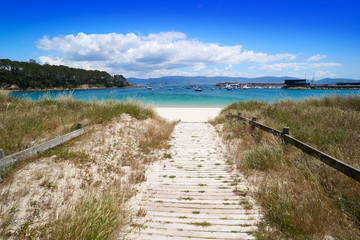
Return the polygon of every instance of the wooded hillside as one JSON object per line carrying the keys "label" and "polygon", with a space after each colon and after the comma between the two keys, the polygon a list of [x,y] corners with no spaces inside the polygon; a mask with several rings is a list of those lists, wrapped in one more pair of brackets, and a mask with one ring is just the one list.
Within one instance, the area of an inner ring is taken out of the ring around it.
{"label": "wooded hillside", "polygon": [[88,84],[91,87],[122,87],[131,86],[124,76],[120,75],[115,75],[113,76],[104,71],[92,70],[88,70],[66,67],[68,66],[56,66],[47,64],[41,65],[34,60],[30,60],[27,62],[12,61],[8,59],[0,59],[0,88],[7,89],[16,84],[21,90],[30,89],[40,89],[63,88],[76,88],[84,84]]}

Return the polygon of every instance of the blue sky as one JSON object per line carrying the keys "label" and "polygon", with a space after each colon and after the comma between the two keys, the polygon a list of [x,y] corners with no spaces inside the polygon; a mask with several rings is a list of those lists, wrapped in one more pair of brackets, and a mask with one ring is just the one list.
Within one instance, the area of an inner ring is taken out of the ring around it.
{"label": "blue sky", "polygon": [[194,0],[140,1],[136,0],[118,1],[17,1],[0,0],[1,15],[0,13],[0,58],[7,58],[20,61],[34,59],[41,63],[60,64],[81,68],[105,70],[113,74],[122,74],[126,77],[154,77],[171,75],[206,76],[241,76],[245,77],[268,76],[290,76],[311,78],[315,73],[315,79],[330,77],[339,77],[360,79],[360,2],[344,0],[310,1],[287,0],[277,1],[240,0],[208,1]]}

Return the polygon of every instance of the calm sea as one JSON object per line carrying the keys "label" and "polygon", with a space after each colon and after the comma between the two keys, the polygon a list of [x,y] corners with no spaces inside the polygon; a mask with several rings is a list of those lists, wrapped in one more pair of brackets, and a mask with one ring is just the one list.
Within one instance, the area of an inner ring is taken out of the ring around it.
{"label": "calm sea", "polygon": [[79,90],[67,91],[53,91],[15,92],[11,93],[12,96],[22,98],[29,98],[33,100],[39,100],[46,94],[51,98],[55,98],[62,94],[69,94],[71,91],[73,97],[78,100],[89,101],[98,101],[110,99],[121,101],[119,100],[137,99],[147,104],[151,104],[158,107],[174,107],[172,106],[182,107],[198,106],[205,107],[221,107],[237,101],[260,100],[270,102],[278,101],[284,99],[292,99],[297,100],[314,97],[318,98],[327,95],[337,94],[340,95],[360,95],[360,90],[294,90],[272,89],[224,90],[216,88],[212,91],[212,86],[204,86],[203,92],[195,92],[194,89],[187,89],[174,86],[171,92],[166,86],[162,89],[154,87],[154,91],[142,88],[108,89]]}

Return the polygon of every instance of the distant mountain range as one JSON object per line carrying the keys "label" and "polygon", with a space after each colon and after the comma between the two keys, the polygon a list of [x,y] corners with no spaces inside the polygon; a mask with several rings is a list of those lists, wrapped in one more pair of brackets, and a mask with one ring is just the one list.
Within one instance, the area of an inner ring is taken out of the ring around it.
{"label": "distant mountain range", "polygon": [[[149,85],[153,86],[154,85],[159,85],[161,84],[165,86],[183,86],[191,84],[204,85],[212,85],[216,84],[220,82],[226,82],[249,83],[284,83],[284,80],[291,79],[298,79],[300,78],[288,77],[286,76],[282,77],[278,77],[268,76],[252,78],[238,77],[208,77],[198,76],[194,77],[176,76],[166,76],[168,77],[152,78],[149,79],[131,78],[126,79],[131,83],[137,85],[144,86]],[[360,82],[360,80],[349,79],[341,78],[326,78],[319,80],[315,81],[316,84],[334,84],[344,82]],[[312,80],[308,80],[309,82]]]}

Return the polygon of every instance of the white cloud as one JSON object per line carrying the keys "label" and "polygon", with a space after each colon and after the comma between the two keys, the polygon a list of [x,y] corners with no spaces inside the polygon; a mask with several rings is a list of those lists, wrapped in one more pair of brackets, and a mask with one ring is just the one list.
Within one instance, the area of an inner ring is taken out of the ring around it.
{"label": "white cloud", "polygon": [[307,60],[308,62],[315,61],[319,61],[326,58],[328,56],[324,55],[317,54],[315,55],[314,55],[307,59],[309,60]]}
{"label": "white cloud", "polygon": [[298,70],[315,68],[326,67],[337,67],[342,65],[338,63],[277,63],[275,64],[263,64],[261,68],[264,70],[269,71],[280,71],[286,69],[290,69],[298,71]]}
{"label": "white cloud", "polygon": [[231,71],[224,69],[220,69],[215,68],[211,69],[202,73],[201,75],[204,76],[220,76],[231,77],[235,77],[244,76],[244,74],[237,71]]}
{"label": "white cloud", "polygon": [[225,70],[229,70],[233,68],[232,64],[229,64],[226,68],[225,66]]}
{"label": "white cloud", "polygon": [[251,70],[256,69],[256,66],[251,66],[247,68]]}
{"label": "white cloud", "polygon": [[316,71],[315,74],[316,78],[333,78],[338,76],[338,75],[329,71]]}
{"label": "white cloud", "polygon": [[63,63],[62,58],[58,57],[41,56],[40,55],[39,60],[40,62],[44,64],[47,63],[45,64],[56,65],[64,65],[64,61]]}
{"label": "white cloud", "polygon": [[133,33],[123,34],[114,33],[104,34],[89,34],[81,33],[55,37],[51,38],[46,35],[37,42],[37,47],[42,50],[55,52],[58,55],[52,56],[43,56],[39,57],[40,62],[45,63],[61,64],[74,67],[83,67],[89,69],[97,69],[106,70],[112,72],[128,73],[142,75],[157,70],[169,70],[189,67],[198,72],[204,70],[206,66],[217,65],[228,65],[246,63],[263,63],[275,61],[293,60],[297,57],[293,54],[285,53],[270,55],[265,53],[243,50],[241,45],[226,46],[222,46],[216,43],[207,43],[187,38],[186,34],[179,32],[163,32],[159,33],[152,33],[147,36],[138,35]]}
{"label": "white cloud", "polygon": [[195,65],[193,69],[193,71],[197,71],[196,72],[204,70],[206,67],[204,63],[199,63]]}

